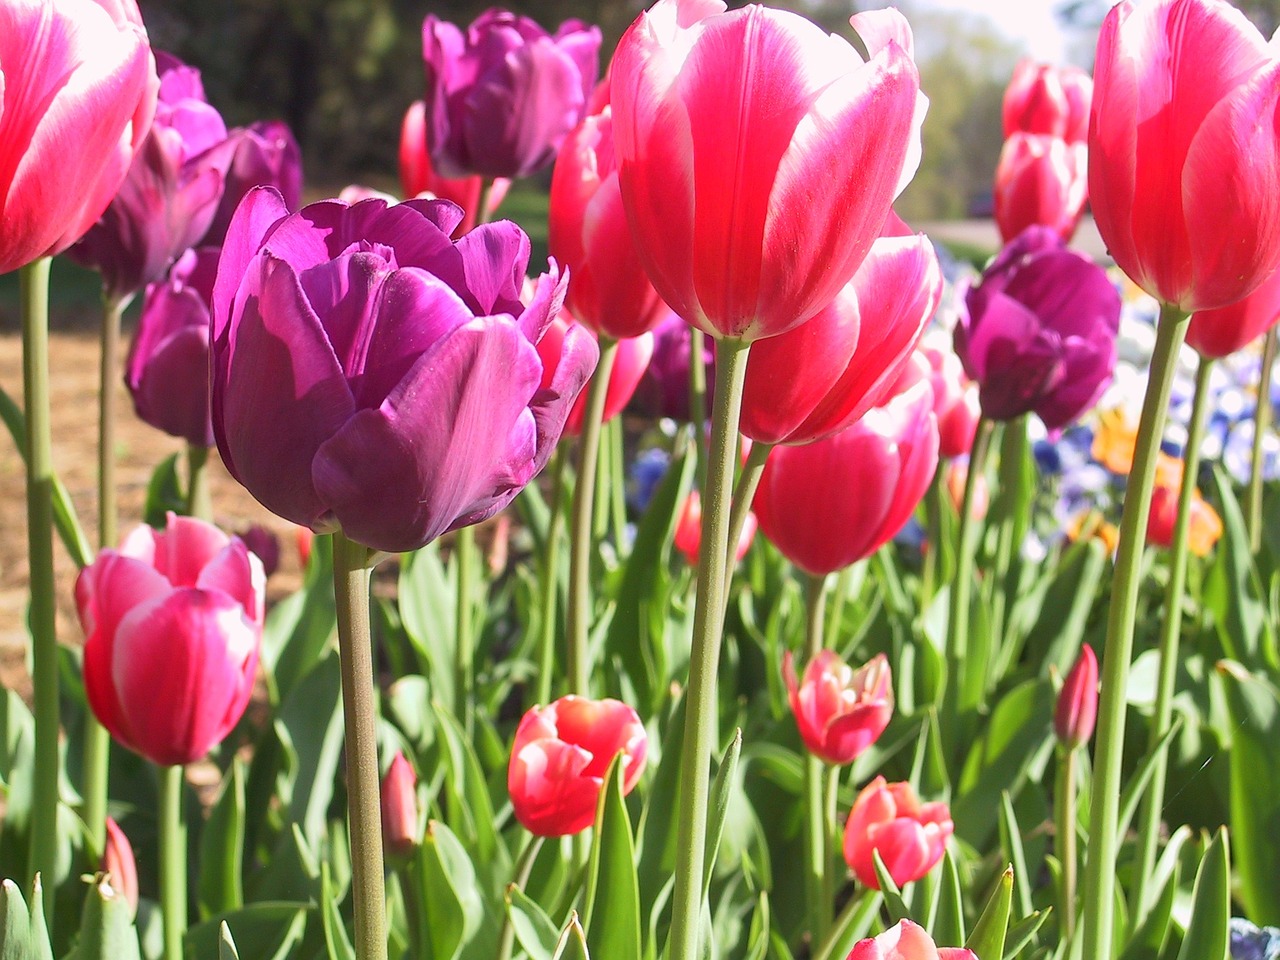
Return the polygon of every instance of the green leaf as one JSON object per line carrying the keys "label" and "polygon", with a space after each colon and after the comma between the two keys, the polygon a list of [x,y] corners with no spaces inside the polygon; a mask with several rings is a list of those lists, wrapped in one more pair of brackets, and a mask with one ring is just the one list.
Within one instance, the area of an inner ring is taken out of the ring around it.
{"label": "green leaf", "polygon": [[75,960],[139,960],[140,954],[137,934],[133,926],[130,905],[124,897],[103,880],[99,879],[91,884],[84,904],[79,938],[72,954]]}
{"label": "green leaf", "polygon": [[827,938],[813,954],[814,960],[842,960],[849,954],[856,943],[867,935],[876,919],[883,900],[881,891],[866,889],[849,901],[836,919]]}
{"label": "green leaf", "polygon": [[1276,661],[1276,641],[1260,579],[1253,562],[1249,538],[1239,504],[1232,490],[1230,481],[1220,465],[1214,465],[1213,478],[1224,529],[1204,591],[1205,601],[1215,612],[1214,620],[1220,642],[1228,658],[1239,660],[1251,667],[1260,666],[1263,661],[1274,668],[1280,666]]}
{"label": "green leaf", "polygon": [[220,792],[201,831],[198,890],[200,916],[205,918],[240,908],[244,903],[242,877],[246,814],[244,761],[236,757],[225,775]]}
{"label": "green leaf", "polygon": [[639,890],[636,875],[634,847],[629,817],[622,793],[622,784],[625,767],[625,754],[619,753],[611,762],[598,802],[594,840],[589,864],[583,926],[591,952],[600,960],[640,960],[641,953]]}
{"label": "green leaf", "polygon": [[262,645],[262,661],[267,675],[273,704],[286,703],[297,684],[320,663],[336,631],[336,608],[332,583],[332,536],[316,536],[313,541],[312,554],[301,589],[285,598],[271,609],[264,625]]}
{"label": "green leaf", "polygon": [[320,849],[326,834],[328,810],[332,801],[343,746],[344,728],[341,706],[341,680],[338,654],[334,651],[302,679],[283,706],[275,725],[287,730],[287,737],[297,755],[289,807],[289,819],[301,825],[305,837],[312,851]]}
{"label": "green leaf", "polygon": [[356,960],[356,955],[338,909],[338,899],[331,880],[329,867],[327,863],[321,865],[321,901],[319,906],[323,931],[327,953],[329,960]]}
{"label": "green leaf", "polygon": [[149,480],[143,514],[144,523],[157,529],[165,526],[167,513],[172,512],[185,515],[189,506],[178,473],[177,465],[179,454],[175,453],[164,460],[157,466]]}
{"label": "green leaf", "polygon": [[889,873],[880,855],[879,850],[873,848],[872,852],[874,869],[880,886],[880,890],[885,902],[885,907],[891,923],[897,923],[904,919],[910,919],[910,912],[899,889]]}
{"label": "green leaf", "polygon": [[963,899],[957,867],[949,847],[945,850],[941,864],[939,894],[936,903],[935,917],[930,927],[930,932],[935,942],[944,945],[959,945],[965,941],[965,925],[963,911]]}
{"label": "green leaf", "polygon": [[1002,960],[1009,923],[1014,883],[1013,867],[1009,866],[1001,876],[994,891],[965,944],[966,948],[972,950],[980,960]]}
{"label": "green leaf", "polygon": [[237,948],[228,926],[225,921],[220,924],[218,949],[219,953],[219,960],[240,960]]}
{"label": "green leaf", "polygon": [[1122,794],[1118,812],[1117,835],[1124,836],[1128,831],[1130,824],[1153,773],[1158,759],[1168,750],[1174,738],[1182,728],[1182,717],[1174,716],[1169,728],[1155,746],[1142,760],[1128,781]]}
{"label": "green leaf", "polygon": [[1036,619],[1027,636],[1024,647],[1026,662],[1038,665],[1039,677],[1048,678],[1051,666],[1064,676],[1070,669],[1078,653],[1105,571],[1109,568],[1107,551],[1100,540],[1091,536],[1078,542],[1065,552],[1053,572]]}
{"label": "green leaf", "polygon": [[552,960],[560,934],[554,923],[542,908],[515,885],[507,886],[506,901],[509,919],[519,944],[528,953],[531,960]]}
{"label": "green leaf", "polygon": [[1022,835],[1009,794],[1006,790],[1001,796],[1000,819],[1000,828],[1001,846],[1012,866],[1014,881],[1014,892],[1019,904],[1019,915],[1028,916],[1033,913],[1032,898]]}
{"label": "green leaf", "polygon": [[1231,913],[1229,840],[1226,828],[1220,828],[1207,849],[1198,870],[1192,895],[1191,918],[1177,960],[1226,960],[1230,946],[1229,923]]}
{"label": "green leaf", "polygon": [[490,863],[501,848],[496,830],[491,799],[479,762],[456,718],[438,703],[433,703],[437,738],[446,767],[446,784],[449,798],[448,821],[474,851],[477,863]]}
{"label": "green leaf", "polygon": [[453,960],[476,932],[483,920],[483,906],[479,898],[474,867],[458,839],[444,823],[430,821],[417,860],[422,900],[418,907],[425,916],[431,960]]}
{"label": "green leaf", "polygon": [[5,878],[0,889],[0,960],[52,960],[52,952],[43,919],[42,898],[37,885],[33,893],[30,912],[17,884]]}
{"label": "green leaf", "polygon": [[1010,926],[1008,930],[1004,954],[1004,960],[1013,960],[1021,954],[1025,946],[1029,943],[1049,917],[1053,910],[1051,906],[1042,910],[1033,912]]}
{"label": "green leaf", "polygon": [[453,708],[455,703],[453,660],[454,639],[456,635],[456,589],[439,557],[436,546],[431,544],[402,557],[398,591],[400,615],[406,632],[423,666],[423,672],[432,678],[433,693],[447,706]]}
{"label": "green leaf", "polygon": [[590,960],[588,948],[584,933],[576,913],[573,913],[558,942],[553,960]]}
{"label": "green leaf", "polygon": [[[192,926],[186,933],[186,956],[200,958],[225,955],[227,940],[234,934],[231,944],[235,952],[253,960],[289,960],[302,942],[310,909],[307,903],[263,901]],[[224,940],[224,927],[229,932]]]}
{"label": "green leaf", "polygon": [[738,763],[742,748],[742,730],[738,728],[720,763],[711,792],[704,864],[704,876],[703,897],[705,902],[709,902],[709,891],[733,792]]}
{"label": "green leaf", "polygon": [[668,746],[663,749],[643,807],[638,829],[641,839],[638,873],[642,903],[652,915],[664,885],[670,881],[675,863],[676,824],[675,804],[680,772],[680,748],[683,738],[686,700],[682,695],[674,702],[661,736],[655,739]]}
{"label": "green leaf", "polygon": [[1161,888],[1158,898],[1126,945],[1121,955],[1121,960],[1158,960],[1168,940],[1173,905],[1178,885],[1180,870],[1175,861],[1173,870]]}

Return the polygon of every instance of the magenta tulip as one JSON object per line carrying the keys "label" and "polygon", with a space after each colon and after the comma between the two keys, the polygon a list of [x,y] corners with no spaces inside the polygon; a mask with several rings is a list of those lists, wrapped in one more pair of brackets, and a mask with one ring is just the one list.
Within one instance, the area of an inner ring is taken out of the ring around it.
{"label": "magenta tulip", "polygon": [[1244,299],[1217,309],[1198,311],[1192,315],[1186,334],[1186,342],[1204,357],[1222,358],[1240,350],[1269,330],[1280,320],[1280,268]]}
{"label": "magenta tulip", "polygon": [[134,0],[57,0],[53,2],[6,2],[0,5],[0,273],[6,273],[46,255],[59,253],[80,238],[99,218],[119,188],[150,127],[156,104],[158,82],[147,36]]}
{"label": "magenta tulip", "polygon": [[1049,136],[1071,143],[1082,143],[1087,139],[1090,106],[1093,88],[1093,81],[1085,71],[1072,67],[1057,67],[1024,59],[1018,63],[1003,98],[1002,113],[1005,139],[1012,138],[1017,132]]}
{"label": "magenta tulip", "polygon": [[1246,297],[1280,264],[1280,51],[1266,41],[1242,13],[1223,0],[1158,0],[1140,4],[1124,0],[1107,13],[1098,41],[1089,141],[1089,193],[1098,228],[1114,260],[1140,287],[1162,301],[1189,312],[1222,307]]}
{"label": "magenta tulip", "polygon": [[273,186],[280,192],[288,209],[292,212],[298,208],[302,192],[302,164],[300,147],[288,125],[278,120],[256,122],[230,131],[227,139],[231,157],[225,178],[225,187],[212,222],[200,244],[220,247],[224,241],[232,218],[245,194],[254,186]]}
{"label": "magenta tulip", "polygon": [[[654,346],[654,338],[651,333],[619,340],[607,388],[601,422],[608,422],[620,413],[630,400],[650,361]],[[552,321],[537,348],[543,364],[542,386],[547,388],[555,381],[563,352],[565,339],[571,331],[580,328],[563,311]],[[573,436],[581,434],[588,391],[584,388],[573,404],[565,422],[564,433]]]}
{"label": "magenta tulip", "polygon": [[611,67],[614,141],[623,201],[641,259],[659,295],[681,316],[712,336],[749,341],[780,334],[807,320],[832,301],[857,270],[888,215],[892,200],[914,172],[923,110],[909,26],[895,10],[860,13],[852,21],[872,57],[865,63],[851,44],[793,13],[755,5],[727,12],[721,0],[660,0],[636,20],[620,42]]}
{"label": "magenta tulip", "polygon": [[874,938],[867,938],[856,943],[846,960],[979,960],[977,954],[967,948],[949,947],[938,947],[926,931],[920,926],[907,919],[903,919],[894,926]]}
{"label": "magenta tulip", "polygon": [[563,140],[581,120],[598,75],[599,29],[576,20],[566,21],[552,37],[531,19],[495,8],[484,12],[464,31],[429,14],[423,23],[423,47],[426,72],[426,147],[437,173],[453,178],[477,174],[489,178],[526,176],[550,164]]}
{"label": "magenta tulip", "polygon": [[204,521],[170,515],[165,531],[140,526],[124,540],[119,550],[106,549],[78,576],[75,601],[85,633],[84,676],[86,695],[97,718],[116,740],[160,765],[188,764],[201,758],[230,732],[242,715],[252,692],[263,624],[265,579],[260,563],[243,545]]}
{"label": "magenta tulip", "polygon": [[484,225],[454,243],[449,239],[463,212],[448,201],[414,200],[391,206],[376,198],[349,206],[337,200],[312,204],[292,215],[272,188],[254,188],[236,212],[224,246],[213,297],[213,427],[222,459],[234,476],[270,511],[320,532],[340,528],[350,538],[376,550],[398,552],[416,549],[446,531],[482,521],[502,510],[549,460],[572,405],[598,357],[594,341],[585,330],[567,334],[552,383],[542,387],[543,364],[535,347],[562,304],[565,280],[555,269],[539,278],[527,305],[519,299],[530,248],[525,233],[509,221]]}
{"label": "magenta tulip", "polygon": [[942,858],[947,841],[954,829],[948,806],[942,802],[921,803],[911,785],[905,782],[887,783],[883,776],[877,776],[856,798],[845,827],[843,848],[845,859],[859,881],[871,889],[881,889],[874,867],[874,853],[878,852],[890,877],[898,887],[921,878]]}
{"label": "magenta tulip", "polygon": [[[447,178],[438,175],[433,168],[426,147],[426,131],[425,108],[423,101],[419,100],[410,105],[402,123],[399,157],[399,171],[402,189],[406,198],[424,197],[450,200],[462,207],[465,213],[459,229],[462,234],[471,230],[476,224],[483,190],[484,178],[477,174],[458,178]],[[492,179],[485,211],[485,220],[490,219],[499,206],[511,183],[505,178]]]}
{"label": "magenta tulip", "polygon": [[856,671],[847,665],[833,650],[821,650],[806,666],[802,680],[798,680],[790,650],[784,655],[783,674],[787,686],[791,708],[802,740],[809,751],[830,765],[850,764],[880,737],[892,717],[894,701],[890,668],[885,655],[879,654]]}
{"label": "magenta tulip", "polygon": [[916,379],[928,379],[933,391],[933,407],[938,423],[940,456],[950,458],[970,453],[981,414],[977,386],[965,375],[962,363],[952,350],[944,350],[925,344],[917,349],[912,363],[914,371],[904,373],[903,389]]}
{"label": "magenta tulip", "polygon": [[1029,226],[1040,225],[1051,228],[1067,242],[1073,236],[1082,216],[1087,196],[1087,149],[1083,143],[1070,143],[1057,137],[1017,132],[1004,143],[995,175],[994,197],[995,217],[1003,241],[1007,243]]}

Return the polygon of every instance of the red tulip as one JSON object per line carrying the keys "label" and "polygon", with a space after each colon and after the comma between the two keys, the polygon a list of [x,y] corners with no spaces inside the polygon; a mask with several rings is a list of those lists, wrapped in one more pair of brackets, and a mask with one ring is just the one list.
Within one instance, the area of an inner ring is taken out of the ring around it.
{"label": "red tulip", "polygon": [[1139,286],[1159,299],[1189,312],[1216,308],[1238,301],[1258,287],[1280,263],[1280,50],[1268,44],[1246,17],[1224,0],[1161,0],[1141,4],[1126,0],[1111,9],[1102,25],[1097,51],[1089,143],[1089,193],[1098,228],[1114,260]]}
{"label": "red tulip", "polygon": [[870,555],[897,533],[918,505],[934,473],[938,455],[937,429],[929,386],[921,382],[869,412],[850,427],[826,439],[806,446],[778,446],[769,454],[753,504],[761,531],[793,564],[814,575],[830,573]]}
{"label": "red tulip", "polygon": [[[1173,483],[1162,483],[1158,477],[1151,501],[1146,537],[1148,544],[1169,549],[1173,543],[1178,507],[1180,479]],[[1211,505],[1204,500],[1198,489],[1193,491],[1190,507],[1188,538],[1188,548],[1193,555],[1206,557],[1223,534],[1223,525],[1220,517]]]}
{"label": "red tulip", "polygon": [[417,779],[412,767],[402,751],[397,751],[381,781],[380,790],[380,807],[383,841],[389,852],[399,855],[407,855],[418,845],[418,811],[416,791]]}
{"label": "red tulip", "polygon": [[541,708],[535,706],[525,714],[516,732],[508,774],[508,787],[516,817],[530,832],[542,836],[560,836],[579,833],[593,824],[598,797],[609,765],[618,754],[624,754],[623,793],[630,793],[644,768],[648,737],[635,709],[612,698],[598,701],[570,695]]}
{"label": "red tulip", "polygon": [[1280,318],[1280,268],[1242,301],[1213,310],[1197,311],[1191,318],[1185,341],[1204,357],[1222,358],[1241,349],[1273,327]]}
{"label": "red tulip", "polygon": [[879,654],[855,672],[832,650],[822,650],[807,664],[802,681],[798,683],[790,650],[784,655],[783,672],[798,730],[807,749],[829,764],[842,765],[851,763],[879,738],[892,716],[894,701],[890,668],[884,654]]}
{"label": "red tulip", "polygon": [[875,938],[864,939],[855,944],[846,960],[978,960],[977,955],[969,949],[952,947],[937,947],[932,939],[924,929],[910,920],[904,919]]}
{"label": "red tulip", "polygon": [[139,891],[136,858],[129,839],[113,818],[107,817],[105,821],[105,840],[103,853],[100,863],[101,871],[108,874],[112,888],[122,896],[129,905],[132,914],[136,914],[139,896]]}
{"label": "red tulip", "polygon": [[851,279],[887,217],[892,200],[914,171],[923,112],[909,26],[897,11],[877,11],[856,15],[852,20],[872,58],[865,63],[852,45],[793,13],[755,5],[727,12],[721,0],[660,0],[635,21],[620,42],[611,67],[615,146],[623,201],[643,263],[660,296],[683,318],[711,335],[748,341],[780,334],[813,316]]}
{"label": "red tulip", "polygon": [[1073,143],[1086,141],[1093,83],[1088,74],[1078,68],[1062,67],[1022,60],[1018,64],[1003,97],[1002,111],[1005,139],[1019,132],[1052,136]]}
{"label": "red tulip", "polygon": [[[673,546],[684,555],[689,565],[697,565],[701,543],[701,510],[699,493],[695,490],[690,492],[685,501],[675,527]],[[757,521],[753,512],[748,511],[743,523],[735,553],[735,559],[740,562],[749,550],[757,529]]]}
{"label": "red tulip", "polygon": [[1087,150],[1084,143],[1070,143],[1058,137],[1017,132],[1007,139],[1002,150],[996,172],[994,190],[995,217],[1003,242],[1008,243],[1030,225],[1042,225],[1054,230],[1066,241],[1070,240],[1080,222],[1087,196]]}
{"label": "red tulip", "polygon": [[[653,333],[646,333],[640,336],[620,340],[615,355],[605,401],[602,422],[607,422],[620,413],[630,400],[647,368],[654,349]],[[537,348],[543,363],[542,387],[547,388],[555,377],[564,339],[575,325],[562,310],[552,321]],[[590,383],[589,379],[570,409],[564,430],[566,434],[575,436],[581,433]]]}
{"label": "red tulip", "polygon": [[[476,175],[454,178],[439,176],[432,167],[426,146],[425,106],[423,101],[419,100],[411,104],[403,119],[399,155],[399,171],[402,188],[406,198],[420,197],[425,194],[433,198],[450,200],[464,209],[464,217],[458,228],[459,233],[469,232],[476,224],[483,184],[483,177]],[[486,219],[491,218],[509,189],[510,179],[493,178],[485,211]]]}
{"label": "red tulip", "polygon": [[1074,665],[1068,674],[1055,705],[1054,727],[1058,740],[1067,747],[1074,747],[1087,743],[1093,733],[1096,720],[1098,697],[1098,662],[1091,645],[1084,643]]}
{"label": "red tulip", "polygon": [[160,765],[186,764],[201,758],[238,723],[252,692],[262,630],[265,579],[260,562],[243,545],[204,521],[170,515],[165,531],[140,526],[125,539],[119,550],[105,549],[78,577],[75,602],[87,637],[84,649],[84,679],[87,698],[98,719],[118,741]]}
{"label": "red tulip", "polygon": [[548,239],[549,252],[573,277],[564,301],[567,309],[580,323],[616,339],[638,336],[653,329],[669,310],[653,288],[641,264],[623,208],[614,154],[612,110],[606,103],[601,112],[586,118],[565,140],[559,150],[551,182]]}
{"label": "red tulip", "polygon": [[160,82],[135,0],[48,0],[38,3],[6,3],[0,6],[0,274],[66,249],[94,224],[115,195],[150,127]]}
{"label": "red tulip", "polygon": [[844,836],[844,858],[860,882],[873,889],[880,889],[874,868],[873,851],[877,851],[894,883],[899,887],[923,877],[942,857],[947,840],[953,832],[953,825],[947,805],[941,801],[921,804],[909,782],[887,783],[883,776],[878,776],[858,794],[846,824]]}
{"label": "red tulip", "polygon": [[887,397],[939,303],[943,285],[942,274],[931,242],[921,234],[878,238],[850,283],[838,292],[835,300],[804,324],[784,334],[755,343],[749,356],[742,403],[741,433],[761,443],[805,444],[840,431]]}

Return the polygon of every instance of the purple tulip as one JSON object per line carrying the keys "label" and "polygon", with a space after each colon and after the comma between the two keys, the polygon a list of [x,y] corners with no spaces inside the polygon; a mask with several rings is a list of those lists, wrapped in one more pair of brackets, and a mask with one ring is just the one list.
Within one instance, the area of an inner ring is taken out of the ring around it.
{"label": "purple tulip", "polygon": [[257,121],[247,127],[234,128],[228,135],[234,150],[226,176],[225,188],[212,222],[203,240],[202,245],[221,246],[234,213],[244,195],[254,186],[273,186],[280,191],[289,210],[294,212],[300,204],[302,188],[302,165],[300,148],[288,125],[281,121]]}
{"label": "purple tulip", "polygon": [[551,163],[562,141],[582,119],[598,74],[599,29],[576,20],[565,21],[553,37],[528,18],[495,8],[484,12],[464,33],[455,25],[427,15],[422,29],[426,78],[426,147],[436,172],[448,178],[477,174],[487,177],[523,177]]}
{"label": "purple tulip", "polygon": [[126,370],[126,381],[140,419],[167,434],[187,440],[191,445],[207,447],[214,445],[209,403],[209,349],[210,303],[220,250],[214,247],[203,247],[185,252],[164,281],[148,285]]}
{"label": "purple tulip", "polygon": [[154,121],[117,194],[99,220],[69,252],[78,263],[101,271],[106,294],[116,299],[129,297],[164,275],[175,259],[201,239],[209,227],[223,191],[225,174],[231,158],[225,125],[217,110],[206,102],[199,72],[171,55],[156,51],[161,86]]}
{"label": "purple tulip", "polygon": [[1059,236],[1047,227],[1031,226],[1009,243],[986,269],[980,282],[968,291],[955,332],[955,347],[968,374],[978,382],[982,414],[994,420],[1009,420],[1033,410],[1051,430],[1066,426],[1090,408],[1110,381],[1116,360],[1116,342],[1120,311],[1120,296],[1104,271],[1086,257],[1067,248]]}
{"label": "purple tulip", "polygon": [[567,279],[554,268],[535,282],[527,305],[519,297],[531,248],[524,232],[508,221],[481,226],[454,243],[449,238],[464,213],[449,201],[410,200],[395,206],[374,198],[351,205],[335,200],[314,203],[290,215],[278,191],[256,187],[245,196],[229,228],[213,294],[213,430],[225,465],[268,510],[320,532],[338,529],[364,545],[387,552],[411,551],[449,530],[480,522],[504,508],[549,459],[574,400],[594,368],[598,349],[586,330],[567,335],[553,381],[541,390],[542,364],[535,346],[562,304]]}
{"label": "purple tulip", "polygon": [[[631,410],[644,416],[668,418],[686,423],[691,419],[690,404],[690,361],[692,346],[692,327],[673,312],[669,313],[653,330],[655,340],[653,353],[650,362],[633,395],[629,406]],[[705,410],[710,411],[714,380],[714,339],[705,336],[703,352],[707,392]]]}

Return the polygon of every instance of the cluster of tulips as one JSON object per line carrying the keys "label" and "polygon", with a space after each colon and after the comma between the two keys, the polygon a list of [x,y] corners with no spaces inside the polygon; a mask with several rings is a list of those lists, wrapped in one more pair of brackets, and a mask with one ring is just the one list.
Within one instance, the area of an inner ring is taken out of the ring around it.
{"label": "cluster of tulips", "polygon": [[[425,97],[406,112],[400,158],[405,201],[360,188],[302,207],[299,146],[277,121],[228,131],[192,67],[151,48],[133,0],[1,0],[0,271],[22,270],[26,411],[19,433],[28,467],[35,730],[28,871],[58,876],[60,680],[51,562],[54,521],[82,568],[74,595],[85,637],[81,677],[89,707],[79,813],[105,871],[92,896],[138,904],[138,873],[125,833],[107,814],[109,737],[160,767],[159,882],[164,960],[189,952],[183,767],[203,759],[240,726],[260,673],[267,616],[263,558],[213,525],[206,467],[211,451],[266,510],[328,540],[340,664],[347,820],[337,837],[351,875],[351,926],[324,902],[326,955],[367,960],[442,950],[441,890],[464,912],[478,882],[422,828],[422,780],[452,783],[495,727],[478,716],[476,526],[501,515],[554,462],[540,623],[539,697],[516,724],[507,756],[506,800],[529,836],[511,870],[498,957],[592,949],[600,960],[639,959],[641,930],[602,933],[601,885],[637,883],[625,802],[654,756],[656,726],[625,699],[590,697],[616,663],[602,655],[598,475],[623,482],[602,457],[603,428],[630,403],[685,422],[699,489],[681,492],[664,536],[687,560],[696,582],[678,732],[661,745],[672,828],[663,942],[650,930],[648,949],[691,960],[708,950],[711,879],[743,736],[722,738],[719,687],[731,581],[759,530],[806,586],[802,674],[790,650],[775,660],[806,755],[800,770],[804,949],[824,960],[1000,960],[1033,941],[1039,925],[1010,925],[1011,873],[962,947],[963,909],[936,891],[960,879],[947,854],[955,807],[919,788],[927,758],[963,745],[995,684],[997,654],[972,629],[979,617],[1009,627],[1011,596],[973,610],[989,458],[1002,435],[1002,468],[1026,454],[1028,414],[1060,432],[1095,406],[1115,369],[1122,297],[1107,272],[1068,246],[1088,198],[1116,265],[1162,305],[1142,420],[1133,442],[1102,662],[1078,641],[1052,717],[1060,759],[1055,820],[1062,930],[1055,957],[1113,958],[1126,693],[1146,531],[1172,548],[1146,804],[1138,815],[1139,875],[1155,876],[1178,638],[1209,369],[1275,325],[1280,304],[1280,55],[1225,0],[1123,0],[1103,22],[1095,74],[1022,64],[1006,95],[995,215],[1006,245],[956,300],[952,344],[935,336],[945,277],[932,243],[891,211],[918,165],[928,99],[920,89],[909,23],[894,9],[851,18],[864,52],[791,12],[705,0],[659,0],[627,30],[599,84],[599,30],[571,21],[551,36],[527,18],[492,9],[465,29],[428,15],[423,27]],[[64,251],[102,274],[104,385],[114,376],[122,311],[144,295],[126,378],[139,418],[188,443],[184,514],[117,536],[109,388],[104,393],[97,557],[69,516],[49,460],[47,259]],[[854,668],[829,641],[825,597],[848,595],[846,570],[879,552],[925,504],[930,537],[921,606],[930,606],[943,573],[940,465],[951,462],[957,522],[934,680],[932,717],[910,782],[864,768],[895,719],[895,669],[883,653]],[[386,744],[373,636],[384,620],[370,620],[372,568],[447,537],[453,565],[453,715],[436,732],[467,741],[438,776]],[[583,920],[553,921],[524,894],[544,839],[592,830],[593,853],[566,841],[567,872],[586,871]],[[1183,463],[1153,490],[1173,367],[1184,338],[1202,357]],[[529,236],[497,213],[513,182],[552,165],[548,264],[532,266]],[[1192,922],[1179,960],[1225,955],[1226,919]],[[1227,883],[1225,833],[1203,858],[1195,903],[1201,912]],[[413,944],[389,942],[388,911],[401,897],[423,901]],[[1089,789],[1086,873],[1077,899],[1077,793]],[[759,955],[792,956],[765,915]],[[1099,734],[1088,787],[1077,773],[1096,720]],[[845,907],[838,850],[863,892]],[[561,630],[559,542],[567,523],[568,561]],[[851,776],[862,778],[840,830],[839,799]],[[22,932],[0,911],[5,956]],[[1137,918],[1155,909],[1155,887],[1136,894]],[[924,902],[902,892],[940,871]],[[993,551],[1006,572],[1016,546],[1001,539]]]}

